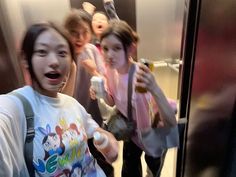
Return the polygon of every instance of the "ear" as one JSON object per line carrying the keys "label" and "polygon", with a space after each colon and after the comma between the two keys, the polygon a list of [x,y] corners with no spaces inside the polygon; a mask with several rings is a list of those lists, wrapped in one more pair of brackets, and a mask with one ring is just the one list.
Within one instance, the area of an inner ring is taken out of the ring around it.
{"label": "ear", "polygon": [[133,43],[129,46],[128,50],[128,54],[129,56],[133,56],[133,55],[136,51],[136,47],[135,43]]}
{"label": "ear", "polygon": [[21,53],[20,56],[20,62],[23,67],[23,68],[28,69],[29,68],[28,61],[26,59],[25,54]]}
{"label": "ear", "polygon": [[23,72],[23,75],[25,82],[26,85],[32,85],[32,80],[31,76],[29,72],[29,66],[25,56],[23,53],[21,53],[17,56],[19,56],[20,62],[20,66]]}

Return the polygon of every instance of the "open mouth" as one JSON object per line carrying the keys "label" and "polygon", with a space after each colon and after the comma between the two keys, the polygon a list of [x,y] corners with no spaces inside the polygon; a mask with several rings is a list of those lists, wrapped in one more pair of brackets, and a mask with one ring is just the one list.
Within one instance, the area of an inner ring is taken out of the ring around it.
{"label": "open mouth", "polygon": [[61,74],[59,73],[46,73],[45,76],[50,79],[56,79],[60,78]]}
{"label": "open mouth", "polygon": [[102,27],[102,25],[98,25],[98,28],[101,29]]}

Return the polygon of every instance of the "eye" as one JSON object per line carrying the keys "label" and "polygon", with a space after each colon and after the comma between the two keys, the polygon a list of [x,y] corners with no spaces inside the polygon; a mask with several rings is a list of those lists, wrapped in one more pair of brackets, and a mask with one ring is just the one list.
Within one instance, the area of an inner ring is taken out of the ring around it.
{"label": "eye", "polygon": [[65,57],[69,54],[68,53],[66,50],[62,50],[58,52],[58,55],[61,57]]}
{"label": "eye", "polygon": [[103,52],[107,52],[108,50],[109,49],[105,46],[102,47]]}
{"label": "eye", "polygon": [[48,148],[50,144],[48,143],[50,142],[45,142],[44,146]]}
{"label": "eye", "polygon": [[86,29],[84,32],[85,35],[89,34],[90,30],[89,32],[89,29]]}
{"label": "eye", "polygon": [[45,50],[43,49],[39,49],[33,52],[38,56],[43,57],[44,57],[49,53]]}
{"label": "eye", "polygon": [[118,46],[116,46],[112,49],[117,52],[118,51],[122,49],[122,47]]}
{"label": "eye", "polygon": [[74,31],[70,31],[71,36],[75,37],[79,36],[79,33],[78,33]]}

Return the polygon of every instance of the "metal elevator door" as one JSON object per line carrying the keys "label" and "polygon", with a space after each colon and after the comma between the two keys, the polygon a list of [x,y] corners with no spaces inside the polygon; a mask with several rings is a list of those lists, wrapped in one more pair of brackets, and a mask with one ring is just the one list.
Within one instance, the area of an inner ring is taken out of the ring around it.
{"label": "metal elevator door", "polygon": [[[21,73],[19,73],[16,71],[15,71],[10,54],[10,49],[8,49],[4,35],[2,30],[2,26],[0,26],[0,94],[6,93],[22,85],[22,80]],[[16,60],[15,62],[17,62]]]}

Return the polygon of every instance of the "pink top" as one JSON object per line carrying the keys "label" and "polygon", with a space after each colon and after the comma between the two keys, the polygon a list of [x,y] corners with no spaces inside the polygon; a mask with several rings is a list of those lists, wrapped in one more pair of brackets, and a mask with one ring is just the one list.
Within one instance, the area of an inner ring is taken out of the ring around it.
{"label": "pink top", "polygon": [[[134,82],[133,84],[132,105],[132,117],[135,122],[136,122],[137,126],[136,134],[132,137],[132,140],[141,148],[142,148],[142,144],[139,140],[138,135],[139,130],[145,129],[151,126],[151,117],[150,113],[152,113],[148,110],[155,110],[149,107],[152,106],[156,106],[153,104],[151,104],[152,97],[150,93],[148,92],[144,94],[141,94],[135,91],[134,86]],[[107,68],[107,76],[110,76],[107,78],[108,90],[108,91],[113,98],[116,106],[119,111],[124,115],[127,116],[127,107],[128,99],[127,101],[128,87],[128,73],[124,74],[119,74],[116,70]],[[136,79],[133,79],[133,83],[134,81]],[[138,67],[136,64],[136,68]]]}
{"label": "pink top", "polygon": [[[135,77],[133,80],[132,107],[132,117],[135,122],[136,122],[137,126],[136,133],[132,138],[132,139],[135,143],[137,145],[142,149],[143,149],[143,145],[142,144],[140,140],[139,142],[140,131],[145,129],[150,128],[151,124],[152,121],[151,121],[154,116],[154,114],[158,112],[158,108],[150,92],[144,93],[146,94],[136,92],[134,86]],[[107,68],[107,76],[108,91],[111,96],[112,96],[114,101],[117,108],[123,115],[127,117],[128,112],[127,111],[127,106],[128,100],[127,96],[128,92],[128,73],[124,74],[120,74],[115,70],[108,67]],[[171,106],[175,111],[176,112],[177,111],[176,106],[176,102],[173,100],[168,99]],[[136,64],[136,71],[138,66]]]}

